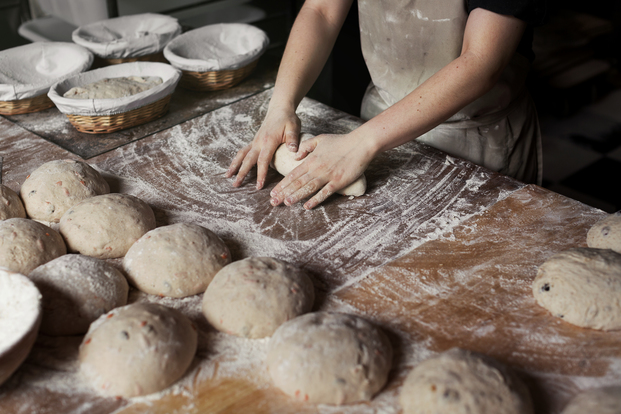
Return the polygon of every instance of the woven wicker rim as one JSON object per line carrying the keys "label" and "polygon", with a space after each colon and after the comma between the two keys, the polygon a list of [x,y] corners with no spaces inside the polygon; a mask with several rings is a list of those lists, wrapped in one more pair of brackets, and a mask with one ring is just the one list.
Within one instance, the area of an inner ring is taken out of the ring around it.
{"label": "woven wicker rim", "polygon": [[167,112],[172,94],[145,106],[121,113],[112,115],[92,116],[66,114],[72,125],[80,132],[91,134],[101,134],[110,133],[129,128],[146,123],[161,117]]}
{"label": "woven wicker rim", "polygon": [[125,63],[140,61],[142,61],[168,63],[164,56],[163,51],[157,53],[140,56],[135,57],[119,58],[97,58],[101,66],[111,65]]}
{"label": "woven wicker rim", "polygon": [[227,89],[239,83],[253,71],[257,65],[259,59],[256,59],[247,65],[238,69],[215,71],[199,72],[187,71],[183,70],[179,85],[187,89],[201,91],[209,91]]}
{"label": "woven wicker rim", "polygon": [[54,104],[45,93],[31,98],[27,98],[19,100],[5,101],[0,101],[0,114],[5,115],[12,115],[36,112],[44,110],[54,106]]}

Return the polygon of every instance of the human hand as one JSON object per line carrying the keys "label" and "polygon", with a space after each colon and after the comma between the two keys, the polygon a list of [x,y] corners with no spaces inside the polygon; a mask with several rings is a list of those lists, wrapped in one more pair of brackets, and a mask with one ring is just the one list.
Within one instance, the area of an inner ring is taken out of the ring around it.
{"label": "human hand", "polygon": [[374,156],[374,152],[363,142],[351,134],[343,135],[326,135],[317,136],[302,142],[296,155],[296,159],[304,159],[303,163],[290,172],[271,192],[271,204],[276,206],[282,203],[289,206],[314,194],[314,196],[304,204],[304,208],[311,209],[317,206],[334,193],[345,187],[361,176]]}
{"label": "human hand", "polygon": [[269,110],[259,130],[250,144],[239,150],[230,165],[224,177],[229,178],[237,174],[233,183],[234,188],[240,186],[246,176],[254,165],[257,164],[257,179],[256,188],[259,189],[263,188],[269,165],[274,153],[280,144],[285,143],[292,152],[298,151],[300,128],[300,120],[294,111],[278,109]]}

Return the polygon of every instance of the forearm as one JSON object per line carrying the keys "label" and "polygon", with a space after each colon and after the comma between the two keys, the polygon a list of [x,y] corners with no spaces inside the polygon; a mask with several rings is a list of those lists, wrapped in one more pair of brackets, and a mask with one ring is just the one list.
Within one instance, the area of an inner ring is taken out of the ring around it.
{"label": "forearm", "polygon": [[273,95],[270,104],[270,108],[280,107],[295,110],[302,99],[308,92],[320,73],[328,58],[348,11],[351,6],[352,0],[308,0],[301,9],[292,28],[279,69]]}

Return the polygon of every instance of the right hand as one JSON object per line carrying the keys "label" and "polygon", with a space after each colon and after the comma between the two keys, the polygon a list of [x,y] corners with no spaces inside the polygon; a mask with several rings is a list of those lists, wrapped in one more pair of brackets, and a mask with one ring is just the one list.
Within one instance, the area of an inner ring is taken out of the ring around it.
{"label": "right hand", "polygon": [[248,173],[255,164],[257,165],[257,180],[256,187],[258,190],[263,188],[269,165],[277,148],[283,143],[286,143],[289,150],[296,153],[298,149],[301,124],[299,119],[294,110],[274,109],[270,108],[259,130],[250,144],[240,149],[232,161],[224,177],[229,178],[236,174],[233,184],[234,187],[239,187]]}

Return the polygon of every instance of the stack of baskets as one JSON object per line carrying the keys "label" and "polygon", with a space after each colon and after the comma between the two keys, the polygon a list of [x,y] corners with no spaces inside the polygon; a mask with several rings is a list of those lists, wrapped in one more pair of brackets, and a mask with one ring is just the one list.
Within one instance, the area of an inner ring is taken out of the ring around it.
{"label": "stack of baskets", "polygon": [[267,48],[269,40],[265,32],[251,25],[238,23],[208,25],[188,32],[179,36],[170,42],[164,50],[164,56],[174,66],[182,70],[181,86],[187,89],[201,91],[208,91],[226,89],[236,85],[249,75],[255,69],[259,58]]}
{"label": "stack of baskets", "polygon": [[85,49],[75,44],[58,42],[40,42],[8,49],[0,52],[0,115],[15,115],[36,112],[52,107],[54,103],[47,97],[47,92],[53,84],[65,78],[87,70],[93,62],[93,55]]}

